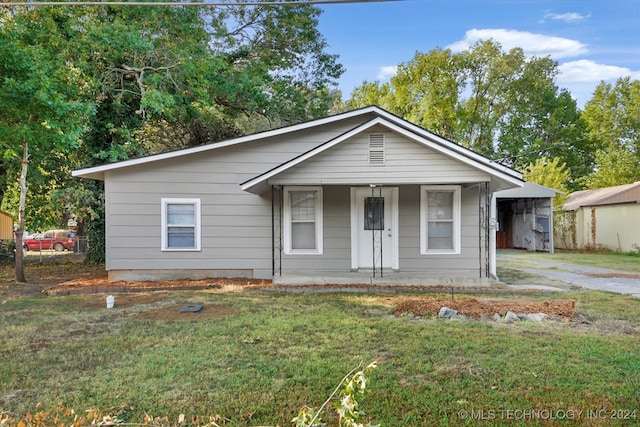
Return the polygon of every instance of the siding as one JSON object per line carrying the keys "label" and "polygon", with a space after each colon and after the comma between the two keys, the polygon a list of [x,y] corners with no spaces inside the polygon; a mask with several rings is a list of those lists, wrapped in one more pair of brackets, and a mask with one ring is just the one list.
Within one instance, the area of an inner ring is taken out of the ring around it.
{"label": "siding", "polygon": [[[461,196],[461,255],[420,255],[420,195],[420,187],[416,185],[399,187],[399,254],[400,272],[421,272],[425,275],[479,278],[480,274],[478,216],[478,188],[463,189]],[[283,271],[293,271],[302,273],[350,271],[351,242],[350,233],[350,188],[346,186],[330,186],[324,188],[324,252],[323,256],[313,255],[283,255]]]}
{"label": "siding", "polygon": [[[575,219],[575,242],[578,250],[597,250],[601,249],[619,251],[634,251],[638,249],[633,245],[640,245],[640,204],[622,204],[618,205],[585,207],[577,209]],[[564,231],[570,234],[572,226]],[[561,239],[570,241],[574,239],[561,237]]]}
{"label": "siding", "polygon": [[[356,185],[379,184],[422,184],[471,183],[491,180],[489,175],[394,133],[374,128],[371,132],[367,132],[350,139],[279,175],[270,179],[269,183],[287,185],[291,184],[302,185],[339,185],[352,184]],[[369,133],[385,133],[385,165],[369,165]]]}
{"label": "siding", "polygon": [[[193,272],[251,275],[255,277],[271,277],[271,207],[270,192],[260,195],[241,191],[240,184],[285,162],[301,153],[306,152],[354,127],[359,122],[351,120],[285,136],[212,150],[105,172],[105,191],[107,202],[107,268],[111,278],[128,278],[127,274],[150,272],[158,273],[182,270],[193,276]],[[479,277],[478,220],[478,189],[462,189],[462,253],[458,255],[421,255],[419,240],[419,184],[484,182],[490,180],[489,176],[415,143],[386,131],[386,161],[384,166],[368,166],[368,133],[339,145],[276,177],[278,184],[325,184],[324,197],[324,252],[321,256],[313,255],[282,256],[283,271],[349,271],[351,265],[350,184],[389,183],[399,186],[399,251],[401,271],[417,271],[442,275]],[[161,198],[197,198],[201,200],[202,250],[195,252],[161,252]]]}

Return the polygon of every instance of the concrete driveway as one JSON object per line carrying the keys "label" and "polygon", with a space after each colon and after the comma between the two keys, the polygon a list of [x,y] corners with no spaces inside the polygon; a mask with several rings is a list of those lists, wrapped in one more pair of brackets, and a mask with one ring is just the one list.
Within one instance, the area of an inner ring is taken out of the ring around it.
{"label": "concrete driveway", "polygon": [[577,287],[625,294],[640,298],[640,274],[631,272],[569,264],[558,262],[545,261],[522,257],[522,252],[498,251],[496,266],[519,270],[532,275],[540,276],[546,279],[537,284],[533,283],[517,284],[509,284],[508,287],[516,289],[534,289],[564,291]]}

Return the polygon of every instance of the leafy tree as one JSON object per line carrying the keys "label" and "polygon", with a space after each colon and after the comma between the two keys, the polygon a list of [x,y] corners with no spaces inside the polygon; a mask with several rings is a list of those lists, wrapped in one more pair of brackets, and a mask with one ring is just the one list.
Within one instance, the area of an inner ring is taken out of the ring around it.
{"label": "leafy tree", "polygon": [[568,184],[571,177],[571,173],[567,168],[566,163],[562,163],[558,157],[551,159],[543,157],[526,166],[524,170],[523,176],[527,181],[535,183],[560,191],[554,199],[554,207],[559,208],[563,206],[568,196],[569,190]]}
{"label": "leafy tree", "polygon": [[588,188],[598,188],[619,185],[634,182],[640,180],[640,118],[640,81],[627,78],[621,78],[613,85],[603,82],[597,87],[592,98],[585,106],[583,117],[587,124],[589,137],[598,142],[595,158],[596,165],[594,171],[585,181]]}
{"label": "leafy tree", "polygon": [[593,159],[593,147],[589,139],[584,137],[585,127],[576,104],[567,91],[556,87],[557,64],[548,58],[526,58],[521,48],[516,48],[504,53],[499,44],[490,40],[477,43],[468,50],[454,54],[450,50],[434,49],[425,54],[417,53],[411,61],[399,65],[397,74],[386,84],[365,82],[353,91],[349,104],[354,107],[375,103],[421,126],[494,159],[498,159],[516,168],[522,168],[541,157],[560,157],[571,170],[570,186],[577,186],[578,178],[591,170]]}
{"label": "leafy tree", "polygon": [[[9,176],[13,176],[19,187],[19,200],[17,204],[18,222],[15,235],[17,248],[21,248],[25,224],[25,215],[27,203],[28,183],[38,186],[46,186],[55,182],[55,172],[49,167],[60,164],[61,156],[79,145],[79,139],[86,127],[86,117],[92,114],[92,105],[81,100],[83,87],[81,71],[58,55],[56,50],[35,41],[29,29],[31,23],[23,19],[27,16],[21,14],[13,15],[4,13],[0,27],[0,57],[4,58],[0,65],[0,140],[2,144],[4,167]],[[25,282],[22,251],[17,250],[15,264],[16,281]],[[28,168],[32,164],[37,167]]]}
{"label": "leafy tree", "polygon": [[[75,94],[65,88],[56,89],[64,99],[82,105],[95,105],[94,111],[81,114],[88,129],[80,140],[81,122],[69,126],[52,120],[44,121],[54,134],[61,129],[77,147],[67,155],[62,147],[44,163],[38,162],[42,178],[30,177],[31,200],[42,200],[39,223],[33,216],[30,225],[52,223],[52,208],[62,205],[77,214],[97,218],[101,209],[100,187],[69,179],[71,169],[206,143],[326,115],[337,96],[331,88],[343,70],[336,57],[326,52],[326,42],[316,28],[320,9],[284,1],[279,7],[251,6],[222,8],[105,6],[86,8],[77,7],[17,8],[3,10],[0,17],[6,51],[22,53],[10,46],[14,42],[37,48],[38,59],[49,86],[71,84]],[[1,189],[5,205],[17,206],[19,197],[12,180],[7,179]],[[21,65],[10,60],[0,72],[0,77],[13,75]],[[5,161],[1,167],[17,173],[16,162]],[[19,140],[17,129],[6,127],[12,138]],[[61,113],[65,110],[51,101],[51,106]],[[39,114],[30,119],[38,120],[47,114]],[[94,191],[94,197],[87,197],[86,191]]]}

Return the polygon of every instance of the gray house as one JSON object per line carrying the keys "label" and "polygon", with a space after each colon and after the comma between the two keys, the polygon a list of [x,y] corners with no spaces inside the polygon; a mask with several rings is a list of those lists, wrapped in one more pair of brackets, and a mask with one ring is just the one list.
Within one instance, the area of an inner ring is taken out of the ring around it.
{"label": "gray house", "polygon": [[317,120],[198,147],[74,171],[73,176],[105,181],[106,211],[106,267],[111,281],[171,278],[240,277],[266,278],[282,284],[321,283],[489,284],[495,250],[495,230],[490,227],[491,199],[495,191],[521,187],[524,183],[517,172],[376,107],[369,107]]}

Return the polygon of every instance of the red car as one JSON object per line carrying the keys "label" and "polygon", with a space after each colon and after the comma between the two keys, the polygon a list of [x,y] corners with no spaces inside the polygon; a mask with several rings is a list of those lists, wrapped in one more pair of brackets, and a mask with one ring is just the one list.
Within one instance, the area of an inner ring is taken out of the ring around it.
{"label": "red car", "polygon": [[27,250],[48,250],[52,249],[59,252],[66,250],[74,250],[76,243],[76,233],[72,230],[50,230],[43,233],[37,233],[27,238],[23,238],[23,247]]}

